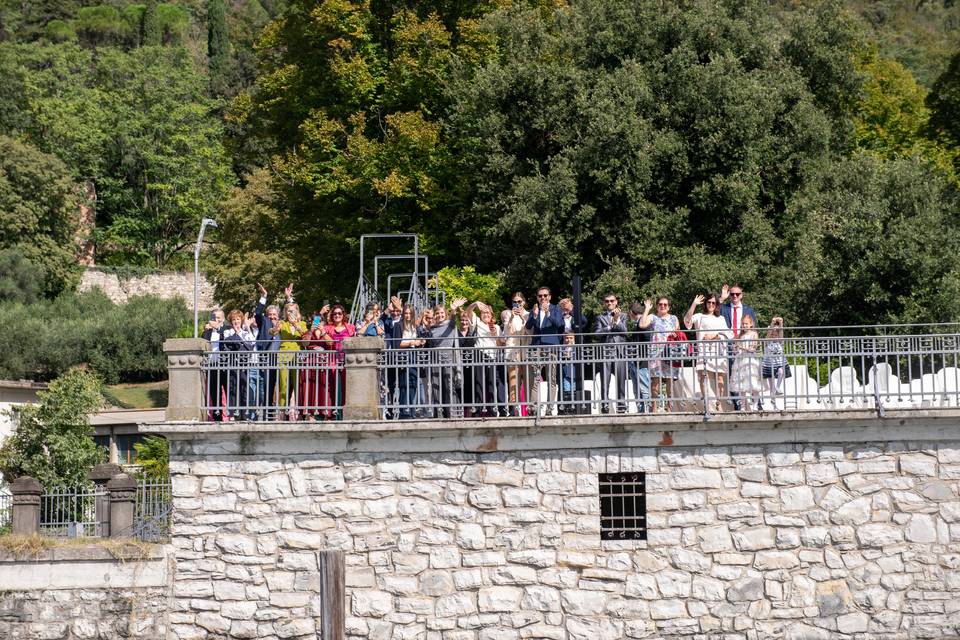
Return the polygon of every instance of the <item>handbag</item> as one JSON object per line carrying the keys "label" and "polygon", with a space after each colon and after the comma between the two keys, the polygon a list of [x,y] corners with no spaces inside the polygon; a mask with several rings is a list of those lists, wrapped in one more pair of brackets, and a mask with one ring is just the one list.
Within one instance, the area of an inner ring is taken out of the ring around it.
{"label": "handbag", "polygon": [[684,366],[685,361],[689,360],[693,352],[692,345],[683,331],[677,329],[667,335],[666,358],[672,368],[680,368]]}

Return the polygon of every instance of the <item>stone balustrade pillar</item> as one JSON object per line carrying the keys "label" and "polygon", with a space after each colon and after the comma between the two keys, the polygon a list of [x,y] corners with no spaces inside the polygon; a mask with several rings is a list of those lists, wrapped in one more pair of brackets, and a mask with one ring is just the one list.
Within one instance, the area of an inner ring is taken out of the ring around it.
{"label": "stone balustrade pillar", "polygon": [[380,388],[378,366],[378,358],[384,347],[384,340],[379,337],[360,336],[346,339],[343,344],[345,363],[345,380],[343,415],[344,420],[374,420],[379,418],[380,414],[379,402],[380,398]]}
{"label": "stone balustrade pillar", "polygon": [[101,537],[109,537],[110,533],[110,517],[109,496],[106,491],[106,486],[108,482],[113,476],[122,472],[122,470],[119,465],[112,463],[103,463],[95,466],[88,474],[88,479],[92,481],[98,491],[95,503],[95,508],[97,521],[100,525],[100,533]]}
{"label": "stone balustrade pillar", "polygon": [[117,473],[107,482],[106,487],[109,495],[110,509],[110,537],[133,537],[133,531],[137,482],[134,478],[124,473]]}
{"label": "stone balustrade pillar", "polygon": [[201,356],[210,349],[209,341],[199,338],[190,338],[180,339],[175,338],[164,341],[164,351],[167,357],[169,382],[168,401],[165,416],[166,421],[204,421],[203,399],[206,389],[201,369]]}
{"label": "stone balustrade pillar", "polygon": [[12,482],[10,486],[12,497],[12,533],[18,535],[35,535],[39,533],[41,496],[43,492],[43,488],[37,479],[29,476],[21,476]]}

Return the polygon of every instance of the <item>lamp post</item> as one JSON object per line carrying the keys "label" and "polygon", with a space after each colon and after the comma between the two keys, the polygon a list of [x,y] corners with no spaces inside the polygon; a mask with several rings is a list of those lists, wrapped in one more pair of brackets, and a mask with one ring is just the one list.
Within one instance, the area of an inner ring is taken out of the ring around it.
{"label": "lamp post", "polygon": [[198,328],[199,312],[198,308],[199,300],[199,257],[206,226],[217,228],[218,224],[214,219],[208,218],[203,218],[201,224],[195,248],[194,261],[194,338],[198,338]]}

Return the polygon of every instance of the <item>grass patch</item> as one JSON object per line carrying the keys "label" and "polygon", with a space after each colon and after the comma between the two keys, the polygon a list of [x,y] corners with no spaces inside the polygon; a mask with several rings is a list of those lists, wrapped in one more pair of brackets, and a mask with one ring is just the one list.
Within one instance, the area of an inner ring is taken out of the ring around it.
{"label": "grass patch", "polygon": [[16,535],[10,534],[0,536],[0,549],[8,551],[18,558],[36,558],[43,552],[52,548],[73,547],[98,547],[106,550],[116,559],[121,561],[145,559],[156,545],[135,539],[107,538],[57,538],[38,535]]}
{"label": "grass patch", "polygon": [[167,404],[168,392],[168,381],[146,383],[107,385],[105,392],[106,400],[113,406],[125,409],[142,409],[165,408]]}

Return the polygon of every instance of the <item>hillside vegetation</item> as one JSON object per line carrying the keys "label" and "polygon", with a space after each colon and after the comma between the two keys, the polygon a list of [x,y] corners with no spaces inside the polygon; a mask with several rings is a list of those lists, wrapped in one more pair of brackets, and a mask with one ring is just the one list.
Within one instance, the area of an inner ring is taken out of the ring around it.
{"label": "hillside vegetation", "polygon": [[[225,304],[248,305],[258,280],[274,291],[294,279],[305,305],[353,293],[358,234],[415,230],[437,265],[485,275],[492,297],[544,283],[566,292],[573,272],[582,274],[593,297],[609,286],[631,296],[663,292],[680,299],[727,281],[741,282],[762,314],[782,313],[794,324],[956,320],[954,301],[960,291],[958,176],[960,150],[960,6],[949,0],[859,2],[591,0],[421,0],[180,0],[174,1],[0,0],[0,260],[26,261],[15,272],[40,274],[34,297],[52,298],[72,288],[78,244],[90,233],[99,263],[177,268],[189,265],[191,244],[202,216],[220,220],[204,259]],[[95,211],[92,227],[78,224],[81,203]],[[0,282],[0,302],[17,300]]]}

